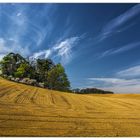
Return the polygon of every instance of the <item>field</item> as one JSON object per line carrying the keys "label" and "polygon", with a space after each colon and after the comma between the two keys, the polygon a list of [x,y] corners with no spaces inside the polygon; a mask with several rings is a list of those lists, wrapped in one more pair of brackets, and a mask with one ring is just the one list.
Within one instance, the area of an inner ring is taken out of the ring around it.
{"label": "field", "polygon": [[96,95],[98,94],[90,95],[83,95],[66,93],[44,89],[25,85],[12,82],[0,78],[0,136],[140,136],[140,94],[118,94]]}

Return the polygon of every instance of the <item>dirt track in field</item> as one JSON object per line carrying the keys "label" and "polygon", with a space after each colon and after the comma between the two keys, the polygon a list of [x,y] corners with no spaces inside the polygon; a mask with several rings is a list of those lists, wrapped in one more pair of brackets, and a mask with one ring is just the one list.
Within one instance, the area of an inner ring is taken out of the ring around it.
{"label": "dirt track in field", "polygon": [[100,95],[85,95],[66,93],[39,88],[16,83],[5,80],[0,77],[0,136],[140,136],[140,94],[114,94]]}

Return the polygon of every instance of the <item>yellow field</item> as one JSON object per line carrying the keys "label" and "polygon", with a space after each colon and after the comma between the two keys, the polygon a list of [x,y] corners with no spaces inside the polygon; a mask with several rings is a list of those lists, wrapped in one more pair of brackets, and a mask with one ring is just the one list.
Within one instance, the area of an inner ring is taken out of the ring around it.
{"label": "yellow field", "polygon": [[98,95],[83,95],[66,93],[48,90],[16,83],[5,80],[0,77],[0,136],[140,136],[140,95],[136,94],[132,94]]}

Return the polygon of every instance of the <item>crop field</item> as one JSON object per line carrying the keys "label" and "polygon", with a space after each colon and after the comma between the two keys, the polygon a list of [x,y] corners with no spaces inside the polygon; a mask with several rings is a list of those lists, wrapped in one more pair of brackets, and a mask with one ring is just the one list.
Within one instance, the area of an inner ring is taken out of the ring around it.
{"label": "crop field", "polygon": [[112,94],[100,95],[94,94],[86,95],[66,93],[39,88],[8,81],[0,78],[0,136],[140,136],[140,94]]}

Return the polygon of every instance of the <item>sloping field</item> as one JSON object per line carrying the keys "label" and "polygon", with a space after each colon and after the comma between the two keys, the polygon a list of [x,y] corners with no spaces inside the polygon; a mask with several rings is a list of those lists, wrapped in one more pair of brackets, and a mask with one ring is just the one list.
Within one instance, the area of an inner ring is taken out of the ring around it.
{"label": "sloping field", "polygon": [[140,136],[140,95],[136,94],[132,94],[98,95],[80,95],[60,92],[48,90],[16,83],[5,80],[0,77],[0,136]]}

